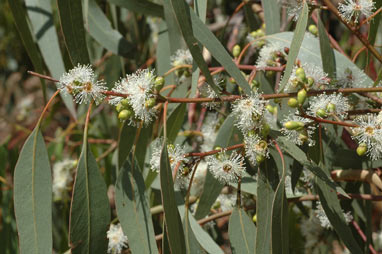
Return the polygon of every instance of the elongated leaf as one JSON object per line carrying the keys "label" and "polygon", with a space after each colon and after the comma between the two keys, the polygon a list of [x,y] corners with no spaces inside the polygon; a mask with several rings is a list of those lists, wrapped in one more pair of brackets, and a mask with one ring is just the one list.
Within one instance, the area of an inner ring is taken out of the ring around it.
{"label": "elongated leaf", "polygon": [[302,42],[304,38],[306,28],[308,20],[309,9],[307,4],[304,0],[302,10],[297,23],[296,26],[288,55],[287,60],[287,64],[285,69],[283,78],[280,83],[279,93],[280,92],[282,92],[287,83],[292,72],[292,70],[295,64],[295,61],[298,55]]}
{"label": "elongated leaf", "polygon": [[253,31],[259,28],[261,24],[257,17],[254,15],[254,11],[252,10],[251,3],[250,3],[243,5],[243,9],[248,27],[249,27],[249,31]]}
{"label": "elongated leaf", "polygon": [[134,52],[133,53],[134,46],[123,37],[118,31],[113,29],[109,21],[105,15],[97,4],[95,0],[89,0],[88,20],[89,24],[89,32],[92,37],[105,48],[109,50],[115,54],[125,57],[129,57],[133,56]]}
{"label": "elongated leaf", "polygon": [[[211,207],[214,203],[219,195],[224,185],[217,180],[208,170],[207,172],[206,179],[204,185],[203,190],[195,216],[196,219],[201,219],[205,217],[209,212]],[[239,140],[234,139],[239,136],[240,131],[234,126],[234,117],[231,115],[227,117],[227,118],[222,125],[217,136],[214,147],[218,146],[223,148],[231,145],[238,144]]]}
{"label": "elongated leaf", "polygon": [[[27,20],[27,15],[25,9],[23,8],[21,0],[8,0],[9,5],[20,37],[28,55],[37,73],[44,73],[43,62],[38,48],[34,41],[33,36],[29,28]],[[46,91],[45,80],[41,79],[44,96],[46,96]]]}
{"label": "elongated leaf", "polygon": [[229,224],[228,232],[231,245],[232,253],[244,254],[245,253],[255,253],[256,228],[253,222],[243,209],[234,208],[230,217]]}
{"label": "elongated leaf", "polygon": [[118,168],[120,168],[124,163],[133,146],[136,133],[137,129],[136,128],[131,126],[125,121],[122,125],[121,129],[120,130],[118,142]]}
{"label": "elongated leaf", "polygon": [[231,57],[223,46],[220,42],[215,36],[207,27],[196,15],[191,9],[190,14],[191,18],[193,33],[196,39],[205,47],[206,47],[213,57],[224,67],[228,74],[232,76],[240,87],[241,87],[246,94],[250,94],[251,90],[248,83],[238,68],[233,61]]}
{"label": "elongated leaf", "polygon": [[341,239],[347,247],[353,253],[363,253],[357,242],[353,236],[351,231],[345,220],[341,206],[336,193],[329,189],[325,182],[315,176],[315,184],[316,190],[320,198],[321,204],[331,224]]}
{"label": "elongated leaf", "polygon": [[37,125],[35,129],[30,135],[23,146],[16,165],[14,175],[14,199],[15,213],[19,238],[19,243],[20,253],[52,253],[52,187],[51,172],[48,154],[45,145],[44,140]]}
{"label": "elongated leaf", "polygon": [[288,202],[286,197],[285,188],[285,184],[286,170],[285,165],[284,158],[282,154],[280,154],[281,160],[282,173],[280,181],[275,192],[274,198],[272,206],[272,233],[271,231],[272,239],[272,253],[289,253],[289,238],[288,231],[289,227],[288,218]]}
{"label": "elongated leaf", "polygon": [[179,131],[182,126],[184,119],[186,116],[186,106],[188,106],[184,103],[180,103],[176,108],[171,114],[169,117],[167,121],[167,138],[169,142],[169,143],[173,143],[175,140]]}
{"label": "elongated leaf", "polygon": [[[58,78],[65,72],[65,68],[60,49],[57,34],[53,22],[53,18],[51,2],[50,0],[25,0],[27,8],[28,15],[29,15],[34,34],[41,52],[43,58],[51,74],[54,78]],[[76,118],[76,113],[72,97],[69,95],[65,96],[61,96],[66,106],[74,118]]]}
{"label": "elongated leaf", "polygon": [[329,77],[334,78],[335,78],[336,66],[334,51],[330,44],[329,38],[324,25],[320,17],[320,13],[319,11],[317,15],[318,21],[318,30],[319,34],[320,50],[322,59],[322,63],[323,71],[327,73]]}
{"label": "elongated leaf", "polygon": [[186,253],[188,254],[199,253],[203,253],[203,249],[199,243],[193,230],[192,229],[190,222],[189,216],[190,216],[188,211],[187,210],[183,219],[183,224],[185,236],[186,249]]}
{"label": "elongated leaf", "polygon": [[261,0],[264,11],[264,16],[266,28],[266,34],[268,35],[280,32],[280,23],[281,25],[280,16],[280,8],[279,4],[277,0]]}
{"label": "elongated leaf", "polygon": [[123,231],[129,239],[129,247],[133,253],[158,253],[158,251],[155,239],[155,235],[150,212],[150,209],[147,196],[145,192],[145,186],[143,177],[140,172],[139,168],[135,167],[133,170],[130,161],[126,161],[117,178],[115,196],[117,212]]}
{"label": "elongated leaf", "polygon": [[[202,54],[197,41],[193,34],[189,32],[192,31],[192,28],[190,16],[190,12],[197,16],[193,11],[189,9],[185,2],[182,0],[165,0],[163,2],[170,1],[170,5],[175,15],[174,15],[180,28],[181,32],[186,43],[194,60],[197,64],[200,69],[205,76],[207,82],[215,92],[215,93],[220,94],[220,89],[216,85],[208,69],[207,63],[205,61]],[[204,25],[198,17],[197,19]]]}
{"label": "elongated leaf", "polygon": [[78,64],[89,64],[89,56],[85,36],[85,30],[82,24],[84,23],[82,11],[82,5],[81,1],[75,0],[67,0],[65,1],[57,0],[58,7],[60,19],[60,23],[65,40],[65,42],[71,61],[74,66]]}
{"label": "elongated leaf", "polygon": [[165,142],[162,149],[160,164],[160,177],[161,191],[162,203],[164,210],[164,215],[166,223],[167,235],[170,248],[172,253],[186,253],[185,238],[181,220],[176,204],[174,188],[174,185],[172,177],[172,172],[168,156],[167,146]]}
{"label": "elongated leaf", "polygon": [[126,8],[134,12],[143,14],[151,16],[161,17],[162,18],[164,17],[164,13],[163,6],[160,5],[155,3],[144,0],[131,0],[127,1],[123,0],[109,0],[107,1],[111,3],[121,7]]}
{"label": "elongated leaf", "polygon": [[106,233],[110,220],[110,209],[106,186],[95,159],[91,151],[87,148],[88,144],[85,142],[80,156],[76,173],[70,212],[69,233],[71,253],[92,254],[100,253],[104,254],[107,250],[107,242]]}

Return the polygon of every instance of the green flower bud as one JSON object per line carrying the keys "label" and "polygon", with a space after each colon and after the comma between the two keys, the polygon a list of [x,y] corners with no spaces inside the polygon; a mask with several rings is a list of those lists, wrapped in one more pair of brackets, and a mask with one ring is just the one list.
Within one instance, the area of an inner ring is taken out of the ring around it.
{"label": "green flower bud", "polygon": [[308,87],[312,87],[313,86],[315,82],[313,78],[312,77],[308,77],[307,80],[307,85]]}
{"label": "green flower bud", "polygon": [[257,215],[255,213],[252,219],[255,224],[257,221]]}
{"label": "green flower bud", "polygon": [[332,103],[328,103],[326,107],[327,112],[331,113],[335,112],[336,108],[336,105]]}
{"label": "green flower bud", "polygon": [[266,104],[266,109],[271,113],[273,114],[275,111],[275,107],[271,106],[273,105],[268,104],[267,106]]}
{"label": "green flower bud", "polygon": [[303,105],[307,97],[307,91],[305,89],[301,89],[297,94],[297,100],[299,104],[299,105]]}
{"label": "green flower bud", "polygon": [[252,80],[251,84],[251,88],[255,90],[256,89],[260,87],[260,83],[256,80]]}
{"label": "green flower bud", "polygon": [[239,45],[235,45],[233,48],[232,52],[234,57],[235,57],[235,58],[239,56],[241,51],[241,47]]}
{"label": "green flower bud", "polygon": [[249,137],[251,137],[257,134],[256,133],[254,130],[249,130],[251,131],[248,131],[247,136]]}
{"label": "green flower bud", "polygon": [[122,104],[120,103],[119,102],[116,106],[116,110],[117,112],[121,112],[124,108]]}
{"label": "green flower bud", "polygon": [[132,117],[134,113],[132,112],[134,111],[127,109],[122,110],[118,115],[118,118],[121,120],[126,120]]}
{"label": "green flower bud", "polygon": [[308,31],[314,35],[317,36],[318,34],[318,29],[316,25],[312,24],[308,27]]}
{"label": "green flower bud", "polygon": [[275,74],[275,71],[266,71],[266,77],[269,78],[273,78]]}
{"label": "green flower bud", "polygon": [[326,111],[324,109],[320,109],[316,111],[316,114],[318,117],[325,118],[328,116]]}
{"label": "green flower bud", "polygon": [[258,145],[258,146],[264,150],[266,150],[268,146],[267,142],[263,140],[261,140]]}
{"label": "green flower bud", "polygon": [[302,122],[293,121],[289,121],[284,123],[284,127],[289,130],[296,130],[301,129],[303,128],[305,124]]}
{"label": "green flower bud", "polygon": [[296,98],[290,98],[288,101],[288,106],[289,106],[293,108],[294,108],[298,107],[298,103],[299,104]]}
{"label": "green flower bud", "polygon": [[232,76],[229,80],[232,84],[236,84],[236,82],[234,78]]}
{"label": "green flower bud", "polygon": [[249,34],[254,38],[258,37],[258,32],[257,31],[253,31]]}
{"label": "green flower bud", "polygon": [[299,139],[304,143],[308,141],[309,139],[308,135],[306,131],[306,130],[302,131],[301,131],[299,135]]}
{"label": "green flower bud", "polygon": [[129,105],[130,100],[126,98],[124,99],[123,99],[119,102],[121,103],[123,107],[130,107],[130,103]]}
{"label": "green flower bud", "polygon": [[148,108],[153,108],[156,104],[156,99],[154,98],[149,98],[149,99],[145,101],[145,107]]}
{"label": "green flower bud", "polygon": [[265,160],[265,156],[261,155],[257,154],[259,155],[256,155],[256,160],[258,164],[259,164]]}
{"label": "green flower bud", "polygon": [[306,76],[304,69],[300,67],[301,68],[297,68],[296,72],[296,76],[302,80],[305,80]]}
{"label": "green flower bud", "polygon": [[156,78],[154,84],[154,89],[159,92],[163,87],[165,83],[165,79],[161,76],[160,76]]}
{"label": "green flower bud", "polygon": [[359,156],[362,156],[366,154],[367,150],[367,145],[365,143],[361,143],[357,148],[356,151]]}
{"label": "green flower bud", "polygon": [[168,150],[172,149],[171,150],[175,149],[175,146],[172,144],[168,144],[167,146]]}
{"label": "green flower bud", "polygon": [[281,102],[281,98],[276,98],[272,101],[274,101],[274,103],[280,103]]}
{"label": "green flower bud", "polygon": [[263,30],[262,29],[258,29],[257,32],[257,36],[260,37],[264,36],[265,34]]}
{"label": "green flower bud", "polygon": [[189,70],[187,70],[189,69],[185,70],[183,74],[184,74],[185,77],[191,77],[191,74]]}
{"label": "green flower bud", "polygon": [[263,137],[267,137],[270,132],[270,127],[269,125],[265,123],[265,125],[264,123],[261,130],[261,134]]}

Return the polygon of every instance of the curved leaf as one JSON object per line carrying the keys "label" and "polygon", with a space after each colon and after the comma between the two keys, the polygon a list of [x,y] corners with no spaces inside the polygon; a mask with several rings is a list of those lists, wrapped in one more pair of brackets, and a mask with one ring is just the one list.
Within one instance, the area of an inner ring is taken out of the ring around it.
{"label": "curved leaf", "polygon": [[329,77],[334,78],[335,78],[336,64],[335,60],[334,51],[330,44],[329,38],[327,32],[323,23],[320,17],[320,12],[318,12],[317,17],[318,21],[318,25],[319,39],[321,56],[322,60],[322,64],[323,70],[327,73]]}
{"label": "curved leaf", "polygon": [[180,103],[171,114],[168,119],[167,122],[167,138],[170,144],[174,142],[181,127],[182,127],[183,121],[186,115],[186,106],[188,106],[184,103]]}
{"label": "curved leaf", "polygon": [[118,159],[117,158],[118,164],[117,168],[121,168],[132,148],[134,143],[134,141],[136,134],[137,129],[136,128],[129,125],[128,124],[126,120],[122,125],[121,129],[120,130],[118,142],[118,151],[117,155]]}
{"label": "curved leaf", "polygon": [[79,253],[84,254],[104,254],[107,250],[107,243],[106,232],[108,228],[110,220],[110,209],[106,186],[95,159],[92,153],[88,148],[88,145],[85,141],[77,167],[70,212],[69,233],[71,253],[75,254]]}
{"label": "curved leaf", "polygon": [[231,245],[232,253],[244,254],[245,253],[255,253],[256,228],[253,222],[243,209],[234,208],[230,217],[229,222],[228,232]]}
{"label": "curved leaf", "polygon": [[121,7],[126,8],[134,12],[144,14],[146,15],[159,17],[163,18],[164,16],[163,6],[160,5],[155,3],[144,0],[131,0],[127,1],[123,0],[109,0],[107,1],[111,3]]}
{"label": "curved leaf", "polygon": [[124,232],[129,240],[129,247],[133,253],[158,253],[152,221],[147,197],[145,191],[145,187],[144,180],[138,168],[132,169],[132,164],[127,160],[120,172],[116,183],[115,198],[118,217]]}
{"label": "curved leaf", "polygon": [[27,139],[22,149],[17,163],[15,168],[14,177],[14,199],[15,213],[19,237],[19,243],[20,253],[33,253],[37,254],[42,253],[52,253],[52,188],[51,171],[48,154],[45,145],[44,140],[39,130],[39,126],[37,126]]}
{"label": "curved leaf", "polygon": [[203,250],[201,246],[198,241],[190,223],[189,211],[186,211],[183,220],[183,224],[185,236],[186,252],[188,254],[199,253],[203,253]]}

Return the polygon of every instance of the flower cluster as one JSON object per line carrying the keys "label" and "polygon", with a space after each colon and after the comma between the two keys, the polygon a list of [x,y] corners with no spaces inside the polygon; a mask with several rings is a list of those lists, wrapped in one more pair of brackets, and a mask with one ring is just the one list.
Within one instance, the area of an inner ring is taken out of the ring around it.
{"label": "flower cluster", "polygon": [[127,244],[128,238],[124,234],[122,230],[122,228],[120,224],[115,225],[111,224],[109,229],[107,232],[107,237],[109,241],[108,244],[108,253],[111,254],[121,254],[123,249],[127,248]]}
{"label": "flower cluster", "polygon": [[355,66],[351,66],[344,69],[342,73],[338,73],[337,82],[338,83],[336,83],[338,87],[346,88],[359,87],[365,87],[365,82],[367,78],[366,74],[361,70]]}
{"label": "flower cluster", "polygon": [[370,0],[346,0],[342,3],[339,3],[338,8],[340,14],[342,18],[348,22],[351,22],[358,23],[358,18],[359,20],[360,15],[364,15],[366,18],[370,17],[373,13],[374,8],[375,10],[375,5],[374,1]]}
{"label": "flower cluster", "polygon": [[79,65],[68,72],[63,74],[60,79],[57,86],[60,91],[65,95],[72,94],[74,98],[77,103],[88,103],[92,98],[97,104],[105,98],[105,95],[101,92],[107,90],[103,81],[97,81],[96,76],[90,65]]}
{"label": "flower cluster", "polygon": [[118,96],[113,96],[109,102],[111,104],[116,106],[116,109],[119,113],[118,117],[122,120],[129,120],[129,125],[134,125],[138,122],[142,122],[147,125],[154,119],[156,118],[157,110],[155,107],[157,102],[157,92],[163,87],[164,79],[159,77],[157,79],[153,70],[143,69],[145,70],[139,70],[135,73],[128,75],[123,79],[116,83],[112,91],[118,93],[125,94],[129,97],[125,98]]}
{"label": "flower cluster", "polygon": [[347,117],[347,112],[350,108],[347,98],[340,94],[336,94],[326,95],[325,93],[316,97],[310,98],[309,103],[309,107],[307,113],[312,116],[316,117],[325,118],[331,115],[333,115],[343,119]]}
{"label": "flower cluster", "polygon": [[[193,61],[193,59],[190,51],[188,50],[178,49],[172,57],[171,55],[170,61],[171,59],[171,64],[173,67],[177,67],[183,65],[192,65]],[[180,68],[175,71],[176,76],[180,77],[181,76],[189,77],[191,74],[188,68]]]}
{"label": "flower cluster", "polygon": [[257,134],[253,133],[249,133],[244,139],[245,149],[246,156],[252,164],[256,165],[257,163],[261,163],[265,158],[269,157],[268,145],[266,141],[262,140]]}
{"label": "flower cluster", "polygon": [[238,181],[238,179],[242,177],[245,171],[244,161],[244,157],[237,153],[233,151],[229,156],[224,150],[213,156],[208,157],[208,163],[209,169],[213,176],[217,179],[223,184],[234,183]]}
{"label": "flower cluster", "polygon": [[[206,83],[204,83],[198,87],[199,92],[201,96],[202,97],[206,98],[210,98],[214,99],[219,98],[218,94],[215,92],[209,84],[205,82]],[[210,102],[208,103],[203,103],[202,105],[209,108],[209,109],[213,109],[217,108],[222,104],[218,102]],[[221,89],[225,80],[219,77],[214,77],[214,83],[219,87],[217,88]]]}
{"label": "flower cluster", "polygon": [[313,121],[309,119],[301,117],[295,114],[291,114],[287,116],[287,118],[282,121],[284,127],[280,130],[289,140],[298,145],[302,145],[302,144],[306,143],[310,146],[314,146],[315,142],[312,138],[313,133],[314,135],[315,126]]}
{"label": "flower cluster", "polygon": [[[315,216],[318,218],[321,226],[326,229],[331,229],[332,227],[332,226],[320,202],[317,202],[317,209],[315,210],[314,211]],[[348,223],[352,221],[353,219],[353,217],[350,212],[345,213],[342,211],[345,218],[346,223]]]}
{"label": "flower cluster", "polygon": [[259,54],[259,57],[256,63],[256,67],[262,69],[260,68],[271,67],[275,67],[284,65],[286,62],[286,55],[287,55],[289,51],[287,50],[278,43],[276,42],[269,42],[268,44],[263,47],[262,48]]}
{"label": "flower cluster", "polygon": [[74,169],[77,164],[76,160],[65,159],[65,160],[55,163],[53,167],[53,183],[52,188],[54,200],[59,201],[57,200],[62,200],[68,198],[68,191],[73,180],[73,177],[72,177]]}
{"label": "flower cluster", "polygon": [[286,91],[291,92],[295,92],[302,88],[307,90],[312,89],[322,89],[326,88],[329,84],[329,80],[328,76],[322,69],[322,68],[313,64],[303,64],[300,66],[295,66],[289,79],[286,87]]}

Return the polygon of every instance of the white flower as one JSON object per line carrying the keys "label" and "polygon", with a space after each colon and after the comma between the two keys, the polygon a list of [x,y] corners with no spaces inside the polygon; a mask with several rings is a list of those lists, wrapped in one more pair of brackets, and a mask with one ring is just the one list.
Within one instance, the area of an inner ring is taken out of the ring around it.
{"label": "white flower", "polygon": [[201,146],[201,151],[206,152],[212,150],[217,136],[217,126],[219,122],[219,119],[217,114],[215,114],[209,113],[205,119],[204,118],[204,123],[201,128],[201,132],[203,135],[203,142]]}
{"label": "white flower", "polygon": [[238,179],[242,177],[245,171],[244,161],[244,157],[237,153],[233,151],[230,156],[224,151],[223,151],[213,156],[208,157],[208,161],[209,169],[213,176],[222,183],[226,184],[230,183],[234,183],[238,181]]}
{"label": "white flower", "polygon": [[[283,3],[283,5],[287,7],[287,12],[288,16],[293,18],[294,21],[297,21],[303,8],[303,0],[285,0]],[[309,2],[313,2],[311,1],[307,1],[309,5]]]}
{"label": "white flower", "polygon": [[245,150],[246,156],[253,165],[257,164],[258,157],[269,157],[269,152],[267,146],[269,145],[256,134],[251,134],[253,135],[246,135],[244,139]]}
{"label": "white flower", "polygon": [[347,112],[350,108],[348,101],[348,99],[341,94],[334,93],[330,95],[322,94],[318,96],[309,98],[309,107],[307,113],[312,116],[317,117],[323,117],[322,113],[326,116],[335,115],[343,119],[347,117]]}
{"label": "white flower", "polygon": [[305,219],[305,216],[301,223],[301,232],[302,234],[305,238],[305,249],[307,250],[312,248],[318,244],[320,240],[319,241],[320,236],[323,232],[323,228],[321,227],[320,222],[317,217],[313,216],[313,214],[311,211],[309,219]]}
{"label": "white flower", "polygon": [[312,140],[312,136],[314,133],[315,127],[312,120],[298,116],[294,114],[289,114],[287,118],[282,121],[283,124],[290,121],[300,122],[304,123],[304,127],[301,129],[293,130],[289,130],[285,128],[285,127],[281,129],[281,132],[292,142],[298,145],[301,145],[306,142],[310,146],[314,146],[315,142],[316,141]]}
{"label": "white flower", "polygon": [[[317,202],[317,208],[318,209],[314,210],[315,216],[319,219],[321,227],[328,229],[332,229],[332,226],[320,202]],[[348,223],[352,221],[353,219],[353,217],[350,212],[344,213],[344,211],[342,210],[346,223]]]}
{"label": "white flower", "polygon": [[262,119],[264,114],[266,102],[259,93],[253,92],[249,97],[238,100],[233,104],[232,109],[232,114],[235,116],[237,121],[235,125],[244,133],[250,130],[255,129],[261,129],[262,123]]}
{"label": "white flower", "polygon": [[220,194],[217,199],[214,206],[215,206],[219,207],[222,211],[223,212],[231,210],[236,205],[237,195],[238,194],[235,193],[231,194]]}
{"label": "white flower", "polygon": [[353,121],[360,127],[352,128],[354,136],[352,137],[357,140],[359,144],[364,144],[367,148],[367,153],[371,158],[373,160],[377,160],[382,158],[382,113],[378,113],[380,114],[377,116],[370,114],[359,116]]}
{"label": "white flower", "polygon": [[111,223],[110,228],[107,232],[107,237],[109,241],[108,244],[108,253],[113,254],[118,254],[122,253],[122,249],[127,247],[127,243],[128,239],[127,236],[125,236],[123,232],[120,224],[115,225]]}
{"label": "white flower", "polygon": [[[219,98],[218,94],[215,92],[209,84],[205,82],[200,87],[199,85],[198,89],[201,95],[201,97],[214,99]],[[207,107],[210,109],[214,109],[220,106],[222,104],[219,102],[207,102],[209,103],[205,103],[201,104],[205,107]],[[221,84],[225,81],[220,77],[214,77],[214,82],[217,86],[220,90],[221,88]]]}
{"label": "white flower", "polygon": [[[128,96],[128,102],[132,109],[133,109],[136,120],[143,121],[144,124],[149,124],[152,120],[156,118],[157,111],[155,107],[148,107],[147,102],[152,99],[156,99],[156,96],[153,91],[155,80],[154,70],[143,69],[145,70],[138,70],[134,73],[126,76],[126,78],[122,79],[114,85],[116,86],[111,91],[115,92],[129,95]],[[113,98],[108,102],[113,105],[117,105],[124,99],[121,97],[111,97]],[[133,124],[133,121],[130,121],[130,124]]]}
{"label": "white flower", "polygon": [[171,63],[171,64],[173,67],[181,65],[191,65],[193,61],[192,56],[189,50],[178,49],[173,56],[170,57]]}
{"label": "white flower", "polygon": [[53,183],[52,188],[54,199],[55,200],[60,200],[64,199],[68,197],[68,191],[69,187],[73,180],[72,173],[73,175],[73,170],[77,163],[77,161],[75,160],[65,159],[65,160],[55,163],[53,167]]}
{"label": "white flower", "polygon": [[[365,82],[367,78],[367,77],[365,73],[357,67],[353,66],[350,66],[345,69],[344,69],[343,73],[339,73],[337,79],[337,86],[344,88],[349,88],[356,87],[354,88],[361,87],[365,87],[364,81]],[[369,86],[369,88],[372,84],[372,82]]]}
{"label": "white flower", "polygon": [[340,14],[342,18],[348,22],[351,22],[354,17],[354,23],[358,23],[359,16],[362,14],[367,18],[371,16],[373,13],[374,8],[375,10],[375,5],[374,1],[370,0],[345,0],[344,3],[339,3],[338,8]]}
{"label": "white flower", "polygon": [[[313,87],[311,88],[318,89],[322,89],[329,84],[328,74],[325,73],[321,67],[315,65],[310,63],[307,63],[300,66],[304,69],[306,78],[312,78],[314,82]],[[297,78],[296,74],[296,70],[300,67],[295,66],[289,79],[286,87],[286,91],[291,92],[295,92],[300,89],[300,88],[296,86],[294,82]]]}
{"label": "white flower", "polygon": [[93,70],[90,65],[79,65],[68,72],[63,74],[60,79],[57,86],[63,94],[71,94],[74,96],[76,103],[88,103],[92,98],[97,104],[103,100],[106,96],[101,92],[107,90],[103,81],[97,81]]}
{"label": "white flower", "polygon": [[280,44],[276,42],[269,42],[263,47],[262,48],[259,54],[259,58],[258,58],[256,63],[256,67],[261,69],[270,66],[279,66],[280,64],[275,61],[277,57],[285,57],[284,52],[283,54],[284,48],[281,44]]}

